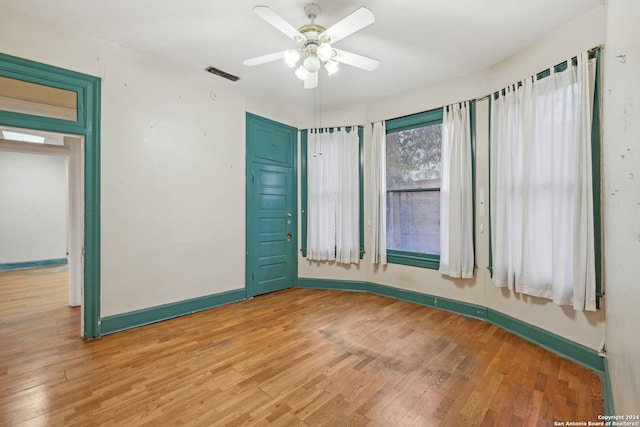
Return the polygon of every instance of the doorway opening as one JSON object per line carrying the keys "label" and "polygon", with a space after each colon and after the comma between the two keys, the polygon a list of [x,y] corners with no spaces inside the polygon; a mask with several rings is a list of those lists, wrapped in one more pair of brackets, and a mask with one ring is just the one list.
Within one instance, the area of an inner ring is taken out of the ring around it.
{"label": "doorway opening", "polygon": [[[65,265],[64,270],[58,269],[51,270],[57,273],[56,284],[67,278],[67,299],[69,307],[83,307],[83,257],[84,201],[83,140],[82,136],[0,126],[0,194],[5,206],[0,217],[0,231],[3,237],[0,247],[0,269],[4,271],[40,267]],[[83,329],[79,324],[80,336]],[[40,275],[43,281],[47,275]],[[34,274],[33,279],[37,280],[38,276]]]}
{"label": "doorway opening", "polygon": [[100,337],[100,185],[101,165],[100,134],[101,80],[97,77],[0,53],[0,126],[7,126],[20,129],[31,129],[41,132],[50,132],[81,137],[82,141],[79,157],[82,163],[83,193],[84,197],[82,247],[81,253],[82,263],[81,274],[83,281],[81,324],[83,338]]}

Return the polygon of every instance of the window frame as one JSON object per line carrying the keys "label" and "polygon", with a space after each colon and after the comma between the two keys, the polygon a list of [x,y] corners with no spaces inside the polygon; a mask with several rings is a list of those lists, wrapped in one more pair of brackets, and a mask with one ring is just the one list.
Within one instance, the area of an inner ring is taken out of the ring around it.
{"label": "window frame", "polygon": [[[307,164],[308,132],[309,130],[300,130],[300,145],[301,153],[300,157],[301,205],[300,209],[301,223],[301,246],[300,251],[303,257],[307,258]],[[364,175],[363,126],[357,126],[358,137],[359,141],[359,258],[363,260],[365,251],[364,248]]]}
{"label": "window frame", "polygon": [[[601,116],[602,89],[601,48],[597,47],[589,51],[589,58],[596,60],[595,86],[593,103],[591,144],[592,152],[592,186],[594,229],[594,250],[596,281],[596,309],[601,309],[601,299],[604,295],[602,288],[602,198],[602,187]],[[488,215],[489,229],[489,257],[487,269],[492,279],[493,276],[493,256],[491,218],[491,203],[489,202]],[[504,89],[489,94],[488,129],[488,150],[491,151],[491,110],[493,102],[500,96],[504,94]],[[569,64],[566,60],[554,66],[554,72],[565,72]],[[551,70],[547,69],[536,73],[536,81],[551,75]],[[489,201],[491,200],[491,186],[490,181],[488,187]],[[577,58],[571,57],[572,66],[577,64]],[[488,168],[489,177],[491,173],[491,163],[489,157]]]}
{"label": "window frame", "polygon": [[[442,125],[443,119],[444,107],[435,109],[386,121],[386,134],[427,126]],[[387,262],[389,263],[405,265],[430,269],[439,269],[440,255],[418,252],[400,250],[387,248]],[[440,187],[436,187],[417,190],[413,189],[403,190],[387,190],[386,193],[425,191],[440,191]]]}

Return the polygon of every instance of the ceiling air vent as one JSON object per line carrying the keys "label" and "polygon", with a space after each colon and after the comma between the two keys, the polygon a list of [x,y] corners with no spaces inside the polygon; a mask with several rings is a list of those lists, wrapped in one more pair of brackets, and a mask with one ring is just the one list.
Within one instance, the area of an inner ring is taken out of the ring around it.
{"label": "ceiling air vent", "polygon": [[216,68],[211,66],[210,66],[205,69],[205,70],[213,74],[235,82],[235,81],[239,80],[239,77],[233,75]]}

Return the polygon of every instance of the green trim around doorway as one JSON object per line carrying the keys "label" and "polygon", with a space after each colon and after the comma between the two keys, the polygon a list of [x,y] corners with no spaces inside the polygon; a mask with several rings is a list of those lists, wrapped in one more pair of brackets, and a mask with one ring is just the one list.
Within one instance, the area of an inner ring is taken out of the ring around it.
{"label": "green trim around doorway", "polygon": [[[246,112],[245,123],[246,148],[245,171],[246,178],[245,191],[245,219],[246,223],[245,236],[246,251],[245,256],[245,284],[246,298],[250,298],[260,294],[254,283],[254,270],[257,264],[255,263],[257,254],[251,253],[256,241],[257,225],[252,223],[249,215],[259,207],[254,206],[250,187],[255,181],[252,171],[255,163],[291,169],[292,177],[291,195],[293,207],[289,218],[291,238],[294,248],[291,252],[289,262],[287,275],[292,278],[288,287],[294,287],[298,276],[297,246],[298,242],[298,170],[297,166],[298,158],[298,131],[295,127],[254,114]],[[253,131],[259,127],[266,128],[292,138],[292,144],[291,151],[282,156],[283,152],[274,141],[269,144],[260,145]]]}
{"label": "green trim around doorway", "polygon": [[101,87],[101,78],[33,61],[0,53],[0,76],[75,92],[77,101],[77,119],[73,121],[5,111],[0,111],[0,125],[77,135],[84,137],[84,279],[83,303],[84,308],[83,329],[82,334],[84,338],[94,338],[100,336],[100,242],[101,234],[100,221],[100,177],[101,151],[100,147]]}

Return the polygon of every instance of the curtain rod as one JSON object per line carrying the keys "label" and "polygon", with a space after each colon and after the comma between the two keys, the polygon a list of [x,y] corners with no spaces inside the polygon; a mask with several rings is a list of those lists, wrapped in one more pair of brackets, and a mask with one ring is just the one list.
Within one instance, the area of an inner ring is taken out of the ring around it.
{"label": "curtain rod", "polygon": [[301,131],[320,131],[322,134],[324,130],[326,130],[332,131],[338,128],[346,128],[344,129],[353,128],[364,128],[364,125],[342,125],[340,126],[326,126],[318,128],[314,128],[298,129]]}
{"label": "curtain rod", "polygon": [[[491,96],[503,90],[503,88],[483,96],[476,98],[469,99],[464,101],[454,102],[438,108],[443,108],[449,105],[454,105],[458,103],[467,102],[473,102],[482,101],[491,98]],[[591,55],[598,53],[604,47],[603,43],[597,46],[586,51]],[[419,113],[414,113],[396,117],[385,119],[381,121],[393,120],[414,115],[415,114],[419,114],[423,112],[417,112]],[[554,68],[563,63],[567,61],[564,61],[559,64],[555,64]],[[537,75],[545,71],[545,70],[534,74]],[[371,122],[372,126],[375,122]],[[431,111],[430,109],[426,111]]]}
{"label": "curtain rod", "polygon": [[[443,106],[434,108],[427,110],[395,117],[377,121],[386,121],[399,119],[431,111],[440,109],[444,109],[450,105],[461,104],[465,102],[475,102],[475,101],[484,99],[484,98],[490,96],[488,95],[487,95],[482,98],[475,98],[454,102],[453,102]],[[376,122],[370,122],[371,126],[372,125]]]}
{"label": "curtain rod", "polygon": [[[481,99],[494,96],[496,100],[499,95],[504,92],[506,88],[516,85],[520,86],[520,82],[525,79],[521,79],[519,82],[510,84],[505,87],[492,92]],[[525,78],[526,79],[533,77],[539,77],[536,79],[544,78],[538,76],[546,72],[551,70],[551,68],[556,68],[567,62],[567,60],[561,62]],[[601,51],[604,46],[601,44],[593,48],[586,50],[591,60],[591,55],[595,55]],[[578,56],[571,56],[571,61]]]}

